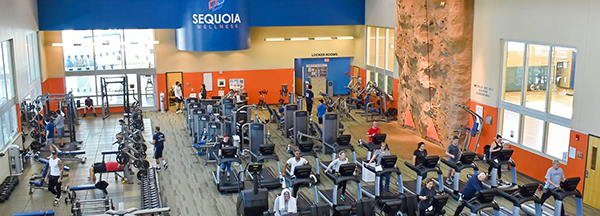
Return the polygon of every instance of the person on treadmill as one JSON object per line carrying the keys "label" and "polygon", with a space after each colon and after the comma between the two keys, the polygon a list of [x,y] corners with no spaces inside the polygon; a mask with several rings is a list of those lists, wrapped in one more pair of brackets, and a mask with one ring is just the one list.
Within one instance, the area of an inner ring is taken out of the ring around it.
{"label": "person on treadmill", "polygon": [[[490,146],[490,151],[489,149],[490,155],[489,159],[490,158],[492,160],[497,157],[499,156],[501,150],[503,150],[503,146],[502,139],[501,135],[497,134],[496,139]],[[502,173],[500,166],[497,170],[497,176],[498,182],[501,182],[502,174]],[[492,174],[491,172],[493,168],[492,168],[491,164],[488,169],[488,173]]]}
{"label": "person on treadmill", "polygon": [[454,215],[455,216],[459,216],[461,213],[465,206],[465,202],[467,202],[474,197],[476,193],[482,191],[483,187],[482,182],[486,181],[487,177],[486,173],[482,172],[475,176],[476,175],[474,175],[470,177],[465,186],[463,189],[462,193],[459,194],[458,204],[459,204]]}
{"label": "person on treadmill", "polygon": [[373,121],[372,126],[368,131],[366,135],[369,139],[369,143],[373,143],[373,136],[378,134],[382,134],[381,133],[380,127],[379,129],[376,121]]}
{"label": "person on treadmill", "polygon": [[[225,134],[219,144],[220,146],[218,153],[218,156],[221,157],[222,155],[222,150],[220,149],[227,147],[231,147],[233,146],[233,142],[232,141],[227,134]],[[227,180],[229,181],[230,180],[231,166],[231,162],[225,162],[221,164],[221,172],[225,172],[226,169]]]}
{"label": "person on treadmill", "polygon": [[433,209],[432,202],[437,192],[434,186],[434,182],[432,178],[427,178],[425,181],[426,184],[422,188],[420,193],[418,197],[419,199],[418,208],[419,206],[419,216],[425,216],[427,211],[431,211]]}
{"label": "person on treadmill", "polygon": [[[458,137],[454,136],[451,143],[448,147],[446,152],[445,152],[448,157],[448,160],[450,163],[457,164],[460,157],[460,149],[458,145],[459,141]],[[446,182],[447,184],[452,185],[453,181],[453,171],[452,167],[449,167],[449,170]]]}
{"label": "person on treadmill", "polygon": [[276,198],[274,204],[275,216],[282,216],[287,215],[291,213],[297,213],[297,201],[295,197],[290,196],[290,192],[288,188],[284,188],[281,193],[281,195]]}
{"label": "person on treadmill", "polygon": [[[285,165],[284,166],[284,172],[283,170],[282,175],[284,178],[287,169],[290,168],[290,171],[291,175],[294,175],[294,171],[297,166],[309,165],[309,163],[305,158],[301,157],[301,152],[298,148],[294,153],[294,157],[287,160]],[[301,185],[294,185],[293,188],[292,195],[293,197],[297,197],[297,193],[300,186]]]}
{"label": "person on treadmill", "polygon": [[[382,143],[380,149],[376,150],[369,162],[368,164],[371,164],[376,158],[377,160],[377,165],[381,165],[381,161],[383,156],[390,155],[389,148],[386,143]],[[385,173],[383,177],[384,178],[380,178],[380,191],[383,191],[390,192],[389,188],[390,178],[390,173]],[[384,186],[383,182],[385,178],[385,184]]]}
{"label": "person on treadmill", "polygon": [[[415,167],[416,167],[423,164],[421,163],[424,163],[427,156],[427,151],[425,148],[425,143],[423,142],[419,142],[418,144],[418,148],[414,151],[413,156],[413,163]],[[427,177],[427,173],[425,173],[422,175],[422,179],[426,179]]]}
{"label": "person on treadmill", "polygon": [[[337,158],[331,162],[327,168],[325,169],[325,173],[331,171],[334,173],[338,173],[339,169],[342,164],[346,164],[348,163],[348,159],[346,156],[345,152],[341,151],[338,155],[338,158]],[[344,196],[346,189],[346,185],[347,181],[345,181],[339,183],[338,187],[341,191],[340,195],[340,199],[343,201],[345,200],[345,196]]]}
{"label": "person on treadmill", "polygon": [[[560,166],[560,161],[558,160],[553,160],[553,166],[548,169],[544,179],[546,179],[543,192],[544,192],[540,199],[543,204],[551,195],[552,197],[551,190],[560,190],[561,188],[561,183],[565,180],[565,176],[563,171],[561,167]],[[564,209],[564,204],[561,209],[561,216],[565,216]]]}
{"label": "person on treadmill", "polygon": [[91,183],[96,183],[95,174],[100,173],[105,173],[109,172],[120,171],[124,169],[124,165],[122,165],[117,162],[108,162],[102,163],[104,162],[100,162],[98,163],[94,163],[90,169],[89,170],[89,178],[88,178]]}

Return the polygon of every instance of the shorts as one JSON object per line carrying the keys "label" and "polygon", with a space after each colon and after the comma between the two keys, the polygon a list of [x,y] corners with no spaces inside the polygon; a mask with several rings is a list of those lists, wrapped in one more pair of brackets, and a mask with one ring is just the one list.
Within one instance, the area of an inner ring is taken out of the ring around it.
{"label": "shorts", "polygon": [[54,140],[53,141],[54,137],[49,138],[51,137],[48,138],[46,140],[46,144],[47,146],[52,145]]}
{"label": "shorts", "polygon": [[164,147],[157,147],[156,149],[155,147],[154,155],[154,159],[159,159],[163,157],[163,151]]}
{"label": "shorts", "polygon": [[322,117],[318,117],[318,122],[319,124],[323,124],[323,118]]}
{"label": "shorts", "polygon": [[95,174],[96,173],[106,173],[107,171],[106,172],[106,167],[105,163],[99,162],[98,163],[94,163],[92,167]]}
{"label": "shorts", "polygon": [[64,134],[64,127],[62,128],[57,128],[58,132],[58,138],[63,138]]}
{"label": "shorts", "polygon": [[180,98],[176,97],[175,100],[176,103],[180,103],[184,101]]}

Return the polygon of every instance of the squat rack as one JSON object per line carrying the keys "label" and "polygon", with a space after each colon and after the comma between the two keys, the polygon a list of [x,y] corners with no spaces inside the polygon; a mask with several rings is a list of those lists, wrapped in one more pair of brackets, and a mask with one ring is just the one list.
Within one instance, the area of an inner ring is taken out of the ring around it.
{"label": "squat rack", "polygon": [[[128,77],[124,75],[120,76],[110,77],[101,77],[101,96],[102,110],[103,120],[110,116],[110,108],[109,97],[116,96],[123,96],[123,113],[129,113],[130,107],[129,99],[130,93],[128,87],[129,83],[128,82]],[[120,84],[123,88],[119,90],[110,91],[118,94],[109,94],[107,86],[110,84]]]}
{"label": "squat rack", "polygon": [[76,130],[75,125],[79,124],[78,119],[78,113],[75,101],[75,98],[71,91],[66,94],[52,94],[46,93],[37,97],[36,96],[36,100],[41,104],[44,118],[50,116],[49,114],[53,112],[50,107],[50,101],[58,101],[58,109],[64,112],[64,107],[67,110],[66,115],[67,115],[66,122],[68,127],[65,131],[65,134],[69,134],[70,141],[69,144],[81,144],[83,141],[77,141],[76,136]]}

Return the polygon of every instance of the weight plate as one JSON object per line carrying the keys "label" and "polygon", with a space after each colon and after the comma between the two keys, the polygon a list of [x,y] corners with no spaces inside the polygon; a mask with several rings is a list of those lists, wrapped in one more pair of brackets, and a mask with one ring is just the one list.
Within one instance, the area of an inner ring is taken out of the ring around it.
{"label": "weight plate", "polygon": [[147,176],[147,170],[139,170],[137,174],[138,181],[139,179],[140,181]]}
{"label": "weight plate", "polygon": [[144,169],[148,169],[150,166],[150,165],[149,161],[145,160],[143,162]]}
{"label": "weight plate", "polygon": [[117,156],[116,160],[119,164],[124,165],[128,163],[130,159],[128,155],[120,153],[118,153]]}
{"label": "weight plate", "polygon": [[136,160],[134,161],[133,162],[133,166],[138,169],[142,169],[141,167],[144,165],[142,161],[140,160]]}

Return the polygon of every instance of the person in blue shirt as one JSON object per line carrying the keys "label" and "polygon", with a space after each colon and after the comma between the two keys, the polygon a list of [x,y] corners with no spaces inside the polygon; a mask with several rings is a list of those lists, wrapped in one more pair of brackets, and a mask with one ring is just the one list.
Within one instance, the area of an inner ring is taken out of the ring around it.
{"label": "person in blue shirt", "polygon": [[308,88],[305,92],[305,97],[307,106],[307,110],[310,116],[311,114],[312,116],[312,111],[313,103],[314,93],[312,91],[312,84],[311,86],[309,83]]}
{"label": "person in blue shirt", "polygon": [[46,134],[46,144],[49,148],[50,153],[51,152],[55,149],[59,152],[60,152],[60,149],[53,143],[55,135],[55,130],[56,128],[54,122],[54,118],[50,117],[46,119],[45,120],[46,124],[45,128]]}
{"label": "person in blue shirt", "polygon": [[476,193],[482,191],[483,187],[482,182],[486,180],[487,178],[487,174],[483,172],[482,172],[475,176],[476,175],[474,175],[470,177],[465,186],[461,194],[459,194],[459,205],[454,215],[459,216],[461,213],[465,206],[464,202],[467,202],[474,197]]}
{"label": "person in blue shirt", "polygon": [[166,141],[165,136],[161,131],[160,133],[160,127],[156,125],[155,129],[155,133],[153,137],[152,145],[154,145],[154,158],[156,161],[156,168],[157,170],[161,170],[160,165],[162,160],[162,164],[166,170],[168,167],[168,165],[163,156],[164,142]]}
{"label": "person in blue shirt", "polygon": [[327,107],[322,99],[320,99],[319,102],[320,103],[317,107],[317,109],[318,123],[321,124],[323,123],[323,119],[322,118],[326,112],[327,111]]}

